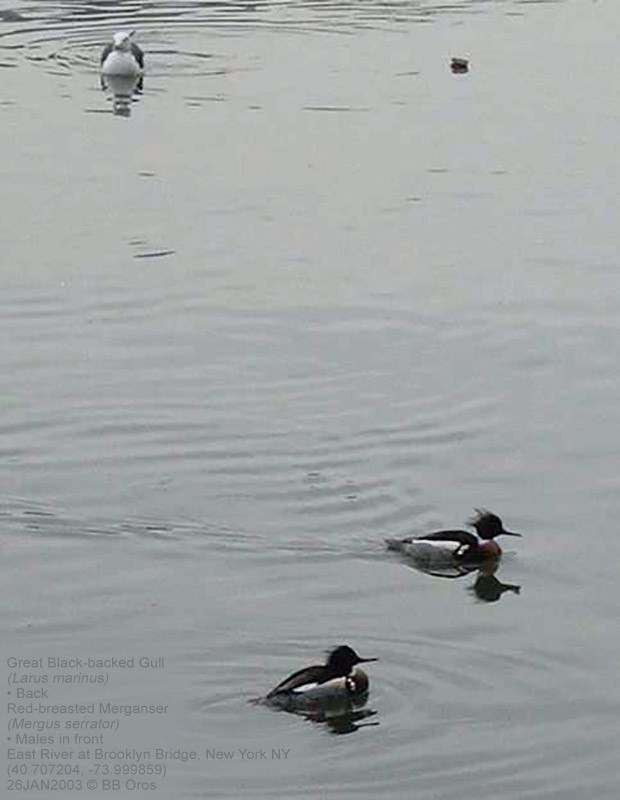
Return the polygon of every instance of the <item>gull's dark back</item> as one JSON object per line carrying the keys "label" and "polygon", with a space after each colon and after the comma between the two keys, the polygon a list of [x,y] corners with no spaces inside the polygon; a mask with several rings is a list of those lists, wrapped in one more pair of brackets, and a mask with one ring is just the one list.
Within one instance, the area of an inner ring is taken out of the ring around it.
{"label": "gull's dark back", "polygon": [[100,63],[102,65],[113,50],[114,48],[112,43],[109,43],[109,44],[105,46],[101,54]]}
{"label": "gull's dark back", "polygon": [[131,44],[131,51],[139,66],[142,70],[144,67],[144,54],[142,50],[136,43],[132,41]]}

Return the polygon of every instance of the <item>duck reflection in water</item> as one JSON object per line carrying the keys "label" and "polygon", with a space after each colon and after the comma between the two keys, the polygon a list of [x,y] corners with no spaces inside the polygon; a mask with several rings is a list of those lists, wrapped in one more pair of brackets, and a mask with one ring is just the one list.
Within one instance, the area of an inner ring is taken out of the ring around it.
{"label": "duck reflection in water", "polygon": [[103,49],[100,60],[101,71],[100,82],[102,89],[111,91],[113,98],[113,114],[121,116],[130,116],[133,97],[142,93],[143,89],[144,63],[144,54],[140,47],[133,41],[134,32],[119,31],[115,33],[112,42]]}
{"label": "duck reflection in water", "polygon": [[469,588],[480,600],[487,602],[495,602],[499,600],[505,592],[509,592],[519,595],[522,586],[510,583],[503,583],[496,577],[495,573],[499,566],[499,558],[481,566],[475,581]]}
{"label": "duck reflection in water", "polygon": [[254,704],[263,704],[275,709],[295,713],[317,722],[326,722],[334,733],[350,733],[361,727],[360,721],[375,715],[375,711],[365,708],[369,694],[369,680],[366,673],[357,667],[360,663],[376,662],[377,658],[361,658],[349,645],[341,645],[330,652],[324,664],[308,666],[295,672],[279,683],[263,698],[255,699]]}
{"label": "duck reflection in water", "polygon": [[364,721],[377,715],[377,711],[366,708],[334,716],[327,716],[323,719],[319,717],[307,717],[315,722],[324,722],[332,734],[343,735],[353,733],[362,728],[367,727],[375,727],[379,725],[379,721]]}

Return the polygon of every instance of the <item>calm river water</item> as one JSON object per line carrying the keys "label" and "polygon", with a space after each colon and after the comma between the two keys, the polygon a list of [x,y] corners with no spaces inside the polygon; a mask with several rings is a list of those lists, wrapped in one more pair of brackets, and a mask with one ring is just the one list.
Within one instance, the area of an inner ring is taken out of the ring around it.
{"label": "calm river water", "polygon": [[[618,615],[620,396],[620,69],[618,0],[273,2],[19,2],[0,0],[0,167],[2,291],[0,295],[0,493],[2,685],[5,691],[2,796],[26,798],[415,798],[419,800],[616,800],[620,795],[620,712]],[[474,575],[450,581],[418,573],[384,550],[383,537],[463,524],[477,505],[491,508],[524,537],[510,541],[497,578],[522,588],[490,603],[473,593]],[[380,661],[370,665],[370,715],[343,730],[249,704],[287,674],[343,642]],[[144,87],[125,118],[113,114],[111,97],[99,87],[98,60],[102,45],[119,28],[134,29],[148,61]],[[454,56],[470,59],[468,74],[450,72]]]}

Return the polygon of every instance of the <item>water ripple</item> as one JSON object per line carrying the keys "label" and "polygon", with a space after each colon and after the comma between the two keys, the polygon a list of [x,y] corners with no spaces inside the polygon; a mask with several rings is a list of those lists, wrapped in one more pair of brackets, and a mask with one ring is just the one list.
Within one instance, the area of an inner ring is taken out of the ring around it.
{"label": "water ripple", "polygon": [[[524,795],[545,798],[548,791],[565,791],[584,784],[584,774],[596,779],[596,766],[602,756],[612,758],[613,745],[609,738],[618,710],[617,704],[607,705],[604,695],[591,696],[587,675],[577,673],[560,687],[555,680],[555,665],[544,657],[490,650],[473,642],[451,642],[437,636],[363,638],[363,653],[380,654],[380,661],[372,667],[369,707],[376,711],[375,726],[355,737],[355,770],[343,762],[342,747],[325,747],[313,755],[312,768],[322,765],[324,791],[331,796],[375,796],[391,790],[399,797],[404,784],[422,798],[448,797],[456,785],[479,798],[500,795],[514,799]],[[224,672],[232,671],[238,684],[250,681],[267,688],[280,672],[291,669],[313,648],[320,653],[322,644],[311,637],[287,642],[265,654],[259,669],[244,663],[242,652],[231,653]],[[225,689],[203,662],[203,668],[212,676],[205,687],[209,699],[201,705],[202,713],[214,716],[224,728],[237,713],[238,698]],[[269,745],[278,741],[280,714],[271,722],[273,715],[261,708],[250,712],[267,716],[261,728]],[[586,747],[565,741],[566,726],[593,731]],[[294,728],[301,722],[284,720],[292,745],[300,747]],[[304,781],[287,789],[296,796],[304,796]],[[245,791],[244,797],[261,796],[261,784]],[[257,641],[250,646],[254,655],[262,649]],[[571,753],[570,767],[564,760],[567,745]],[[563,776],[558,783],[557,770],[561,764]]]}
{"label": "water ripple", "polygon": [[[101,45],[109,40],[110,32],[121,28],[138,29],[141,43],[148,53],[148,74],[177,76],[225,74],[230,68],[221,64],[209,65],[216,54],[198,47],[180,47],[178,42],[193,40],[201,30],[211,34],[214,46],[218,36],[258,30],[286,30],[290,33],[348,33],[372,29],[399,30],[413,23],[428,23],[439,17],[484,13],[490,5],[484,0],[470,0],[448,3],[419,0],[367,0],[363,2],[313,1],[297,0],[242,2],[204,2],[200,0],[177,2],[145,2],[141,0],[100,3],[54,1],[47,3],[31,4],[22,12],[6,10],[0,18],[0,51],[4,50],[9,59],[3,66],[14,66],[21,50],[29,61],[42,65],[51,73],[61,74],[72,71],[89,72],[97,70]],[[505,3],[507,11],[520,5],[518,0]],[[538,2],[554,2],[558,0],[538,0]]]}

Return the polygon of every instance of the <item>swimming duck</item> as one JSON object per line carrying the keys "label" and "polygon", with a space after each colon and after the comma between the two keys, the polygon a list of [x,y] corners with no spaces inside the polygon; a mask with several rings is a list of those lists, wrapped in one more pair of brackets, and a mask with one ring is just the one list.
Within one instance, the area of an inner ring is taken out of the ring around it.
{"label": "swimming duck", "polygon": [[422,562],[427,562],[427,567],[424,571],[431,571],[452,565],[463,568],[463,573],[474,568],[486,559],[497,558],[503,553],[495,538],[500,535],[521,536],[521,534],[505,530],[499,516],[487,510],[476,508],[476,516],[469,522],[476,529],[477,535],[464,530],[444,530],[418,536],[401,539],[385,539],[388,549],[400,552]]}
{"label": "swimming duck", "polygon": [[469,70],[469,63],[468,59],[460,57],[453,57],[451,60],[451,71],[454,73],[467,73]]}
{"label": "swimming duck", "polygon": [[120,31],[114,34],[112,42],[107,45],[102,52],[100,60],[102,75],[107,77],[112,76],[137,77],[142,74],[144,67],[144,54],[140,47],[132,40],[135,32]]}
{"label": "swimming duck", "polygon": [[281,682],[268,693],[265,698],[266,703],[285,710],[309,713],[331,709],[341,713],[351,707],[363,704],[367,698],[369,683],[366,673],[359,669],[353,670],[358,664],[376,661],[376,658],[362,658],[349,646],[341,645],[329,653],[325,664],[308,666],[297,671]]}

